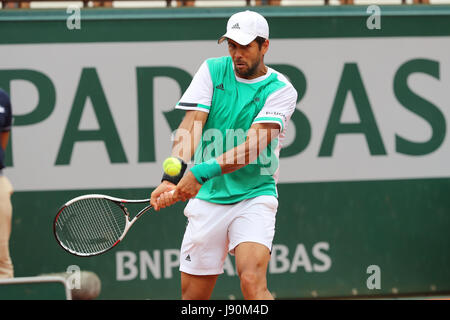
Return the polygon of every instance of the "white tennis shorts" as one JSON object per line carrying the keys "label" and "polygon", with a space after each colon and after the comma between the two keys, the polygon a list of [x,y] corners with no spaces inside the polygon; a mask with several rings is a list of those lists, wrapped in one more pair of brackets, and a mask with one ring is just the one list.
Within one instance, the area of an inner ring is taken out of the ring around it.
{"label": "white tennis shorts", "polygon": [[223,266],[228,253],[233,254],[236,246],[243,242],[256,242],[264,245],[271,251],[275,228],[275,224],[278,201],[275,196],[260,196],[244,200],[235,204],[217,204],[198,199],[191,199],[185,208],[184,213],[188,221],[180,252],[180,271],[195,275],[212,275],[224,273]]}

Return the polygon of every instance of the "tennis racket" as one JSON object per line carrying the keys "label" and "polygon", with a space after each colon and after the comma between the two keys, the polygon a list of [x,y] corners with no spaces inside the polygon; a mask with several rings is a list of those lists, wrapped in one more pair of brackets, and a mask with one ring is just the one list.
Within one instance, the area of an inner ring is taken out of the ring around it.
{"label": "tennis racket", "polygon": [[[121,242],[131,227],[143,214],[151,209],[150,199],[134,200],[130,200],[117,198],[99,194],[89,194],[74,198],[63,205],[59,210],[54,220],[53,229],[56,240],[62,248],[73,255],[87,257],[101,254],[111,249]],[[132,219],[126,206],[128,204],[149,204],[141,209],[136,216]]]}

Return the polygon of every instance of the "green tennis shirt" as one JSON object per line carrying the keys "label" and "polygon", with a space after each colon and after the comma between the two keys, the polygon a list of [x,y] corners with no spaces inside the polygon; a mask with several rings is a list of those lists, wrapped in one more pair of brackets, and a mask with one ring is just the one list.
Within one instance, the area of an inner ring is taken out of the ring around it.
{"label": "green tennis shirt", "polygon": [[279,135],[259,155],[255,161],[233,172],[209,179],[202,187],[196,197],[203,200],[216,203],[232,203],[262,195],[278,196],[276,185],[278,179],[280,147],[286,132],[287,123],[295,108],[296,104],[297,93],[293,87],[283,75],[269,67],[265,76],[250,80],[239,78],[235,74],[231,57],[210,58],[204,62],[194,77],[190,85],[176,106],[179,109],[204,111],[210,113],[203,129],[201,140],[194,154],[194,163],[200,163],[216,157],[227,151],[245,142],[248,131],[253,123],[277,123],[280,128]]}

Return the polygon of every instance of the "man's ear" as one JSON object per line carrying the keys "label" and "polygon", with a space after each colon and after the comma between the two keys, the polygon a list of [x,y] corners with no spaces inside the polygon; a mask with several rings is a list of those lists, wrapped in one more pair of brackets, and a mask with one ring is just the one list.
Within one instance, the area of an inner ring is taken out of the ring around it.
{"label": "man's ear", "polygon": [[267,38],[262,45],[261,49],[263,54],[266,54],[267,50],[268,52],[269,45],[269,41]]}

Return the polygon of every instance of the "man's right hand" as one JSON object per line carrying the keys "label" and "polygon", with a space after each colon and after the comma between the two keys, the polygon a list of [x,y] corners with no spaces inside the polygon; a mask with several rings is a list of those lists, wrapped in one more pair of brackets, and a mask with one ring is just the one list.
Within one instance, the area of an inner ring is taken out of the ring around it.
{"label": "man's right hand", "polygon": [[162,193],[176,189],[176,185],[172,183],[167,181],[163,181],[151,194],[150,203],[154,209],[154,210],[159,211],[162,206],[160,207],[158,204],[158,199]]}

